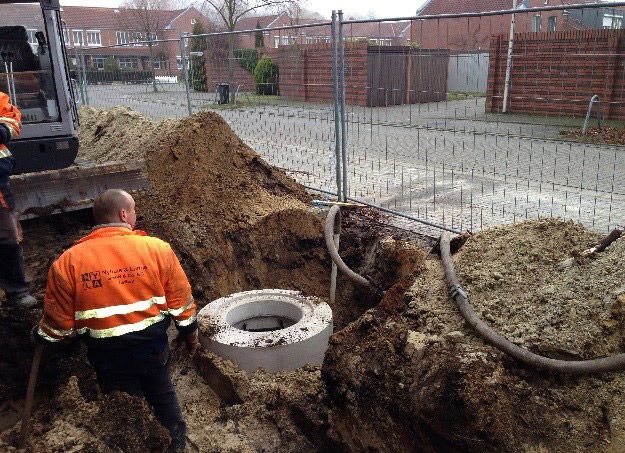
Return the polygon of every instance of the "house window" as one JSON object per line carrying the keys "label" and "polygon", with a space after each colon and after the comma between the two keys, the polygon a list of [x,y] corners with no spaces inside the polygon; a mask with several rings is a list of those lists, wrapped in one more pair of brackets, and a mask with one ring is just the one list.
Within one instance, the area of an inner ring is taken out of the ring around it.
{"label": "house window", "polygon": [[140,46],[144,45],[140,42],[143,41],[143,36],[141,32],[135,32],[134,35],[134,42],[136,43],[135,46]]}
{"label": "house window", "polygon": [[104,70],[105,60],[105,58],[103,57],[92,57],[92,66],[97,69],[100,70]]}
{"label": "house window", "polygon": [[155,70],[161,69],[161,61],[158,59],[154,59],[153,62],[153,69],[157,69]]}
{"label": "house window", "polygon": [[533,17],[532,27],[532,31],[535,32],[540,32],[542,27],[542,19],[540,15],[537,15]]}
{"label": "house window", "polygon": [[180,56],[179,56],[177,57],[176,58],[177,68],[178,70],[182,70],[182,61]]}
{"label": "house window", "polygon": [[619,29],[623,28],[623,16],[609,14],[605,14],[603,18],[603,28],[606,29]]}
{"label": "house window", "polygon": [[132,68],[134,67],[134,63],[133,58],[126,57],[122,57],[120,58],[119,59],[119,67],[122,68]]}
{"label": "house window", "polygon": [[83,46],[84,43],[83,38],[83,31],[81,30],[73,30],[72,33],[72,37],[74,46]]}
{"label": "house window", "polygon": [[277,48],[282,45],[288,45],[293,44],[297,41],[295,36],[275,36],[274,39],[274,47]]}
{"label": "house window", "polygon": [[556,31],[557,21],[557,17],[555,16],[550,16],[548,19],[548,31]]}
{"label": "house window", "polygon": [[101,32],[99,31],[89,31],[88,29],[87,34],[87,42],[89,46],[100,46],[102,45],[101,38]]}
{"label": "house window", "polygon": [[375,39],[369,39],[369,44],[373,45],[382,46],[391,46],[392,44],[392,40],[390,39],[377,39],[373,38]]}
{"label": "house window", "polygon": [[191,25],[195,25],[197,22],[197,20],[195,19],[191,19]]}
{"label": "house window", "polygon": [[[155,33],[150,33],[150,40],[153,41],[157,41],[158,39],[157,34]],[[155,43],[153,45],[155,46],[159,43]]]}
{"label": "house window", "polygon": [[116,44],[119,45],[123,45],[128,43],[128,32],[118,31],[116,33]]}
{"label": "house window", "polygon": [[70,45],[69,31],[65,28],[63,28],[63,39],[65,46]]}

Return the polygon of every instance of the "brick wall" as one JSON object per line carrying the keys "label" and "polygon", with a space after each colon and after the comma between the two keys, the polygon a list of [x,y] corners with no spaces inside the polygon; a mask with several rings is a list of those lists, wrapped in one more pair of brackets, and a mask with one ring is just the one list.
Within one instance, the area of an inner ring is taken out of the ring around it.
{"label": "brick wall", "polygon": [[[267,49],[266,52],[278,65],[280,77],[280,95],[293,100],[317,102],[330,102],[332,98],[332,50],[330,44],[311,44],[302,46],[295,45],[289,46],[282,46],[276,49]],[[346,63],[346,102],[363,106],[367,104],[367,43],[346,43],[345,49]]]}
{"label": "brick wall", "polygon": [[[212,92],[217,84],[229,82],[228,77],[228,60],[224,58],[205,58],[206,66],[206,77],[208,90]],[[254,75],[242,67],[237,61],[232,61],[233,75],[233,80],[229,81],[234,85],[231,89],[235,90],[240,85],[240,91],[255,91],[255,86]]]}
{"label": "brick wall", "polygon": [[[625,119],[625,75],[624,71],[625,53],[625,30],[577,30],[561,32],[521,33],[515,35],[515,39],[510,86],[509,112],[581,117],[585,115],[591,95],[599,95],[605,119]],[[507,35],[492,37],[491,41],[486,111],[491,112],[501,112],[502,108],[508,43]]]}

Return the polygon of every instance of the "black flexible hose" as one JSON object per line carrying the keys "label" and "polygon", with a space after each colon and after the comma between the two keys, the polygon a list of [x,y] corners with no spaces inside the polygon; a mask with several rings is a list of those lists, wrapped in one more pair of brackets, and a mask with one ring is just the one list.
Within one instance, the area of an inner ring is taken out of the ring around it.
{"label": "black flexible hose", "polygon": [[459,283],[456,275],[451,257],[450,248],[451,235],[445,231],[440,238],[440,251],[451,298],[453,299],[464,319],[487,341],[500,350],[529,366],[562,373],[577,374],[587,374],[604,372],[619,371],[625,369],[625,353],[603,358],[579,361],[571,361],[552,359],[538,355],[516,345],[500,335],[479,318],[469,303],[467,295]]}
{"label": "black flexible hose", "polygon": [[334,244],[334,235],[335,229],[340,231],[340,224],[341,220],[340,211],[340,207],[335,205],[331,207],[326,218],[324,233],[327,249],[333,261],[337,266],[339,270],[345,274],[352,281],[368,288],[372,291],[383,295],[383,292],[367,279],[350,269],[341,258]]}

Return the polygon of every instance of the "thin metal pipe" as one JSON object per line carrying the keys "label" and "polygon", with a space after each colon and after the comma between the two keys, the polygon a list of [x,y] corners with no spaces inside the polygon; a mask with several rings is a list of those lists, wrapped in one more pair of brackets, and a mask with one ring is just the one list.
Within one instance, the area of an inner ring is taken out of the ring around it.
{"label": "thin metal pipe", "polygon": [[341,133],[339,119],[339,102],[337,68],[337,57],[336,20],[336,10],[332,11],[331,35],[332,57],[333,96],[334,108],[335,150],[335,157],[336,179],[337,193],[340,199],[342,192],[341,154]]}
{"label": "thin metal pipe", "polygon": [[[510,83],[512,64],[513,48],[514,44],[515,22],[516,14],[513,13],[511,16],[509,38],[507,54],[506,70],[505,77],[504,85],[503,102],[502,113],[507,113],[508,107]],[[513,9],[517,9],[517,0],[513,0]]]}
{"label": "thin metal pipe", "polygon": [[342,10],[338,10],[338,47],[339,69],[339,99],[341,130],[341,147],[342,167],[343,179],[342,186],[343,192],[342,197],[342,201],[346,201],[348,196],[347,157],[347,134],[346,129],[345,106],[345,56],[344,47],[343,24],[343,14]]}

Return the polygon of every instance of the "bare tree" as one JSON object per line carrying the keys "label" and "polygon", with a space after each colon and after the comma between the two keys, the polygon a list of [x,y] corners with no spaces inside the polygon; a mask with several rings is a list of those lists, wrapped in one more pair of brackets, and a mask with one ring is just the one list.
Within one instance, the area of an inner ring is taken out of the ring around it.
{"label": "bare tree", "polygon": [[290,6],[297,5],[301,2],[298,0],[204,0],[210,11],[214,11],[224,24],[228,31],[234,31],[238,22],[242,17],[256,13],[260,10],[267,12],[272,11],[285,11]]}
{"label": "bare tree", "polygon": [[[155,63],[155,51],[154,47],[158,44],[153,42],[167,25],[168,15],[163,13],[171,9],[170,0],[125,0],[120,10],[120,24],[129,33],[134,35],[131,40],[136,41],[146,40],[149,50],[150,68],[153,72]],[[152,83],[154,92],[158,91],[155,77],[153,77]]]}
{"label": "bare tree", "polygon": [[[215,14],[228,31],[234,31],[239,20],[246,15],[251,15],[261,11],[268,12],[285,11],[287,7],[299,4],[300,0],[204,0],[205,4],[210,12]],[[234,36],[228,35],[228,82],[232,86],[234,67],[233,69],[234,49]]]}

